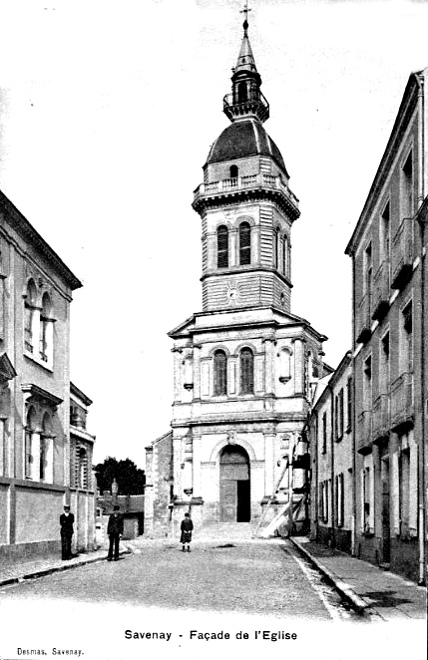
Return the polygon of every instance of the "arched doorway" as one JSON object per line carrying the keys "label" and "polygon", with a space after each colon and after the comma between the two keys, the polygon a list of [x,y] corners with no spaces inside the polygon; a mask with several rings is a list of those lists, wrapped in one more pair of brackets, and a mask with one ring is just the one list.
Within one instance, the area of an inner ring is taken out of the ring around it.
{"label": "arched doorway", "polygon": [[228,445],[222,450],[220,458],[220,520],[224,522],[250,522],[251,514],[250,483],[250,466],[248,454],[243,448],[237,445]]}

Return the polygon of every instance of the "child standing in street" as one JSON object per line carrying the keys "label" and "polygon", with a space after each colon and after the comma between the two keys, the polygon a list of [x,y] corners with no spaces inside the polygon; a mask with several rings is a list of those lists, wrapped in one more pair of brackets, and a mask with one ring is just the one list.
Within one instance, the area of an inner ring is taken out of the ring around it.
{"label": "child standing in street", "polygon": [[185,512],[185,516],[181,523],[181,536],[180,541],[182,545],[182,551],[185,552],[187,547],[187,552],[190,552],[190,543],[192,539],[193,522],[190,518],[190,514]]}

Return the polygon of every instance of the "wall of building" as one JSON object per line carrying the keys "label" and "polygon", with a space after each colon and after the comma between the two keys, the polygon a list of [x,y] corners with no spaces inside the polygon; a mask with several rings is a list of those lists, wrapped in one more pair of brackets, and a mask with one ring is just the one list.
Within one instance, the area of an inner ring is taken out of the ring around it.
{"label": "wall of building", "polygon": [[[70,306],[72,291],[81,284],[6,198],[0,192],[0,339],[2,358],[6,355],[13,367],[14,374],[2,374],[0,388],[0,498],[2,511],[7,512],[0,521],[0,555],[16,556],[60,551],[59,517],[63,509],[63,505],[70,497],[70,437],[69,408],[70,392],[69,363]],[[87,541],[91,534],[91,509],[94,497],[92,492],[92,503],[77,497],[71,504],[79,521],[75,536],[76,548],[89,547]],[[86,527],[79,526],[84,518]]]}
{"label": "wall of building", "polygon": [[417,75],[410,78],[382,164],[348,249],[354,261],[354,302],[355,356],[354,362],[356,441],[356,555],[376,563],[386,565],[414,580],[422,580],[419,560],[423,531],[422,508],[424,471],[423,456],[426,445],[423,428],[423,372],[421,360],[424,339],[422,335],[424,305],[422,300],[423,258],[419,211],[426,194],[426,167],[422,152],[426,139],[425,119],[421,112],[421,97]]}
{"label": "wall of building", "polygon": [[349,399],[352,394],[351,380],[352,376],[352,368],[351,355],[347,353],[335,373],[319,383],[324,389],[314,404],[310,415],[308,436],[311,461],[311,534],[312,538],[328,545],[351,552],[353,516],[353,468],[352,403]]}

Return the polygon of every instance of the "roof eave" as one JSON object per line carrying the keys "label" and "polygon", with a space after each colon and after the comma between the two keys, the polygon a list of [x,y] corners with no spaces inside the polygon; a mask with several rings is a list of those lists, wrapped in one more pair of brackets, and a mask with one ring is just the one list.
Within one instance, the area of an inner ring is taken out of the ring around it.
{"label": "roof eave", "polygon": [[414,111],[417,100],[417,93],[420,85],[419,78],[422,72],[420,71],[411,74],[407,83],[393,127],[381,160],[377,170],[360,216],[352,235],[345,249],[345,254],[352,256],[355,250],[366,224],[366,220],[371,212],[378,195],[380,189],[384,182],[384,179],[390,165],[390,161],[394,154],[395,149],[399,146],[400,133],[403,126],[407,124]]}

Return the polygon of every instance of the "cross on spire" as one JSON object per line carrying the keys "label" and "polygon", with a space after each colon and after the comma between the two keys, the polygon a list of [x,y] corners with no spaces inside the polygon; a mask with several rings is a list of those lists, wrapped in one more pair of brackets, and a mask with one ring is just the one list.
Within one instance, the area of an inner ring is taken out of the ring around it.
{"label": "cross on spire", "polygon": [[248,13],[253,10],[249,8],[248,5],[248,0],[246,0],[244,8],[241,11],[240,9],[240,13],[244,13],[245,15],[245,19],[243,25],[245,31],[247,30],[249,25],[248,22]]}

